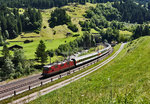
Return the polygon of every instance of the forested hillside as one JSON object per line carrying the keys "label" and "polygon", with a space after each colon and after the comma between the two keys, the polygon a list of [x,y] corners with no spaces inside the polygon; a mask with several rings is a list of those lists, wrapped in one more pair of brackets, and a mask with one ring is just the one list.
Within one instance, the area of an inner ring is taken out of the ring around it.
{"label": "forested hillside", "polygon": [[[15,7],[19,8],[31,6],[31,7],[40,8],[42,9],[45,8],[59,7],[69,4],[67,3],[72,3],[76,2],[74,3],[85,4],[86,2],[95,3],[104,3],[108,2],[123,1],[129,1],[127,0],[1,0],[0,3],[0,4],[4,4],[3,3],[7,5],[9,7]],[[148,2],[148,0],[134,0],[140,3],[144,3],[145,5],[145,2]]]}
{"label": "forested hillside", "polygon": [[11,39],[16,38],[20,33],[25,31],[29,31],[33,32],[35,30],[40,30],[42,18],[41,17],[41,13],[35,9],[27,8],[25,10],[22,14],[19,14],[19,9],[8,9],[6,6],[2,5],[0,7],[0,44],[1,44],[7,39]]}
{"label": "forested hillside", "polygon": [[74,0],[76,1],[72,0],[1,0],[0,3],[5,3],[7,6],[12,7],[18,7],[16,8],[24,7],[28,7],[29,6],[37,8],[41,8],[41,9],[45,8],[60,7],[68,4],[69,3],[77,2],[81,4],[85,4],[86,0]]}

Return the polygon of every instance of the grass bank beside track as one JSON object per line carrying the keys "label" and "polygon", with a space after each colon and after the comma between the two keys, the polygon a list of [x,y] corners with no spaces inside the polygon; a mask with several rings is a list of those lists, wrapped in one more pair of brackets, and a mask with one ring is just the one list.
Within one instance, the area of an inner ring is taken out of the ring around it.
{"label": "grass bank beside track", "polygon": [[135,40],[133,42],[129,42],[117,57],[112,61],[108,64],[98,70],[87,76],[64,87],[54,91],[31,102],[28,104],[64,104],[83,104],[104,104],[113,103],[118,104],[122,103],[137,104],[149,104],[150,102],[150,71],[150,38],[148,35],[147,37],[143,37]]}
{"label": "grass bank beside track", "polygon": [[104,61],[110,57],[120,48],[120,44],[116,46],[115,45],[114,50],[111,55],[110,55],[103,60],[100,61],[88,67],[74,73],[69,75],[57,80],[50,83],[46,84],[41,87],[38,87],[31,90],[23,93],[10,98],[6,99],[2,101],[1,100],[1,104],[6,104],[13,101],[28,95],[32,93],[36,92],[40,90],[48,87],[60,82],[75,76],[93,67],[99,64]]}

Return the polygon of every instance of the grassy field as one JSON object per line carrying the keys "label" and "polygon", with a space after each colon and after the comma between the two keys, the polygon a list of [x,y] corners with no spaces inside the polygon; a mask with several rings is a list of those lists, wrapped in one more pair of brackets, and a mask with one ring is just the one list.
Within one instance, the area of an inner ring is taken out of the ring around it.
{"label": "grassy field", "polygon": [[118,104],[122,103],[137,104],[149,104],[150,98],[150,67],[150,59],[149,61],[150,55],[150,37],[146,36],[148,37],[143,37],[127,44],[121,53],[112,61],[107,65],[95,72],[87,76],[60,89],[46,95],[38,98],[37,100],[30,102],[30,104],[71,104],[69,103],[78,104],[104,104],[113,103]]}
{"label": "grassy field", "polygon": [[[10,42],[10,45],[9,43],[8,47],[12,46],[16,44],[22,46],[23,46],[24,52],[25,52],[25,56],[29,59],[34,59],[35,57],[35,52],[37,47],[39,43],[39,40],[34,40],[34,42],[25,44],[22,42]],[[49,49],[54,49],[59,48],[57,47],[61,44],[65,44],[65,40],[66,42],[67,43],[74,40],[75,39],[77,38],[73,37],[69,37],[67,38],[57,39],[53,40],[49,39],[50,40],[44,40],[45,44],[48,50]],[[0,47],[0,50],[2,50],[2,47]]]}
{"label": "grassy field", "polygon": [[133,35],[132,32],[126,31],[124,31],[120,30],[119,33],[120,31],[120,35],[127,35],[132,36]]}

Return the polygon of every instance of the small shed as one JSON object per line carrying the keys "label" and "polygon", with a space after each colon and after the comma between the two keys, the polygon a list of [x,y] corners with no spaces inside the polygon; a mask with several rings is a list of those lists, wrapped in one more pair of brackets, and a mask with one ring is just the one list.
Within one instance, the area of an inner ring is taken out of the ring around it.
{"label": "small shed", "polygon": [[18,45],[14,45],[8,48],[10,50],[19,49],[23,49],[23,47]]}
{"label": "small shed", "polygon": [[26,40],[25,39],[24,44],[33,42],[33,40]]}

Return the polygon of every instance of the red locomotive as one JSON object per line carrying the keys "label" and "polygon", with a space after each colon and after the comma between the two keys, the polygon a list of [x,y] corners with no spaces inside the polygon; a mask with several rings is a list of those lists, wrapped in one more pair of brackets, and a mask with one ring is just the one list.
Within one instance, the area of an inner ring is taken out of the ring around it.
{"label": "red locomotive", "polygon": [[55,63],[50,65],[44,66],[43,73],[42,75],[44,76],[53,75],[51,74],[56,74],[56,73],[64,71],[70,68],[75,67],[75,61],[71,60],[68,60],[63,62],[57,63]]}
{"label": "red locomotive", "polygon": [[73,59],[64,61],[65,62],[56,63],[44,66],[42,75],[44,76],[42,77],[46,77],[50,75],[56,74],[60,72],[62,72],[66,70],[77,66],[82,65],[98,58],[108,53],[111,48],[111,45],[108,44],[107,46],[109,47],[104,48],[104,49],[97,52],[96,52],[86,55],[79,57],[77,57]]}

